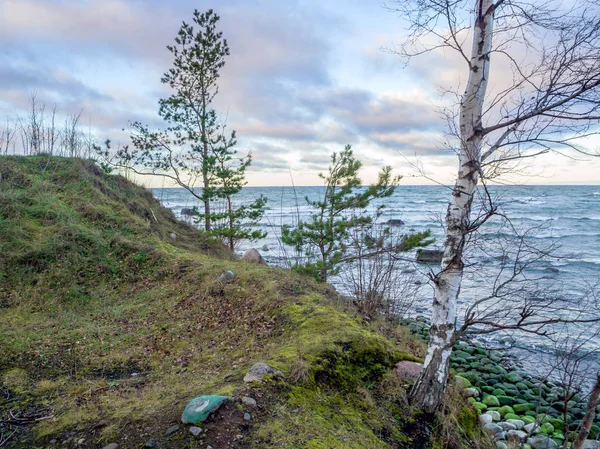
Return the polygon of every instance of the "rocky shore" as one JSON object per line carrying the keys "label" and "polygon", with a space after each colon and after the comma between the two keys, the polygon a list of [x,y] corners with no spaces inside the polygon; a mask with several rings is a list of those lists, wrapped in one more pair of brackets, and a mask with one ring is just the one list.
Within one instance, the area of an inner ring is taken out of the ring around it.
{"label": "rocky shore", "polygon": [[[489,349],[461,342],[455,346],[451,360],[451,365],[455,375],[455,381],[464,388],[464,393],[479,413],[479,419],[488,434],[495,439],[498,448],[521,447],[525,449],[549,449],[563,447],[565,440],[569,442],[573,440],[584,416],[587,404],[585,398],[577,391],[569,391],[563,386],[532,375],[523,370],[519,361],[505,350]],[[423,316],[415,319],[403,320],[402,324],[406,325],[414,335],[426,341],[428,337],[429,325]],[[598,416],[583,448],[590,449],[600,449],[600,430]]]}

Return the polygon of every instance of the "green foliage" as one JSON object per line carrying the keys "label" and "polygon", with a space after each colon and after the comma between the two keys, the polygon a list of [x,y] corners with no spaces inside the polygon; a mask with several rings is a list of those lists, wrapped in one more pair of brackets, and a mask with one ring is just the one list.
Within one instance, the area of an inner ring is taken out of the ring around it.
{"label": "green foliage", "polygon": [[264,213],[266,198],[262,196],[249,205],[236,205],[233,198],[245,184],[245,172],[252,159],[251,153],[240,156],[234,148],[237,142],[235,130],[227,135],[225,125],[211,105],[218,92],[218,80],[226,58],[230,53],[227,42],[216,28],[219,18],[212,10],[202,13],[195,10],[193,16],[193,24],[183,23],[173,45],[167,47],[173,57],[173,65],[160,80],[171,88],[172,94],[167,98],[159,100],[159,115],[167,125],[165,130],[153,131],[139,122],[133,122],[131,140],[134,148],[121,147],[112,158],[108,140],[105,149],[96,148],[103,167],[111,164],[126,168],[140,175],[162,176],[188,191],[192,196],[203,203],[203,210],[197,213],[198,221],[202,221],[206,232],[220,239],[233,249],[237,241],[244,239],[254,240],[266,237],[266,232],[248,230]]}
{"label": "green foliage", "polygon": [[[296,271],[311,275],[320,281],[325,282],[329,276],[337,274],[341,263],[355,260],[358,250],[371,249],[375,252],[382,251],[405,251],[418,246],[430,244],[429,231],[404,237],[401,242],[395,242],[391,248],[386,242],[391,233],[388,228],[383,235],[376,235],[372,232],[372,224],[381,215],[384,205],[378,206],[374,212],[369,210],[372,201],[392,196],[400,180],[400,176],[393,176],[391,167],[387,166],[382,169],[375,184],[363,188],[359,173],[362,164],[354,155],[349,144],[340,154],[333,152],[330,166],[327,174],[319,174],[325,185],[325,191],[322,199],[316,200],[305,199],[307,204],[314,210],[309,221],[299,223],[294,227],[287,225],[282,226],[282,241],[295,249],[298,254],[303,254],[309,258],[306,263],[293,267]],[[359,228],[363,232],[351,234]]]}

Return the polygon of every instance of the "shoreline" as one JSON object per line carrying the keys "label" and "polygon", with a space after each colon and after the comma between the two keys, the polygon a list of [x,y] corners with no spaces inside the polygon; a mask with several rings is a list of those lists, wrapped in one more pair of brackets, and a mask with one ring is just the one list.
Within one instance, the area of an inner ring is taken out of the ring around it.
{"label": "shoreline", "polygon": [[[517,439],[524,444],[523,449],[534,449],[562,447],[565,440],[572,441],[587,407],[587,400],[578,389],[569,390],[558,383],[531,374],[524,370],[521,362],[506,349],[487,349],[474,343],[459,342],[455,345],[451,358],[451,369],[455,372],[455,382],[464,388],[464,394],[479,413],[479,419],[485,430],[497,443],[498,448],[507,449],[509,439]],[[428,338],[429,326],[424,317],[401,319],[400,324],[405,325],[410,331],[412,335],[426,342]],[[596,415],[589,437],[593,441],[600,438],[600,417]],[[600,448],[600,442],[595,446],[589,447]]]}

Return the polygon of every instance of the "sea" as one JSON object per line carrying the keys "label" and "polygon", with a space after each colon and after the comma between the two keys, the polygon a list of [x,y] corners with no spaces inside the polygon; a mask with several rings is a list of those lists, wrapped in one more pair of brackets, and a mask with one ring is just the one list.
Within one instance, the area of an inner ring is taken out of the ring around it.
{"label": "sea", "polygon": [[[522,303],[524,297],[533,304],[545,303],[550,297],[558,297],[558,303],[549,304],[548,316],[572,316],[579,312],[580,300],[591,300],[593,294],[599,294],[600,274],[600,186],[522,185],[482,187],[474,200],[473,217],[480,217],[481,225],[469,240],[464,278],[460,296],[458,316],[459,324],[468,307],[479,299],[494,296],[488,303],[508,309]],[[250,203],[262,195],[268,198],[267,209],[262,219],[256,226],[267,233],[266,238],[253,242],[241,242],[235,250],[240,254],[251,248],[257,248],[269,264],[289,268],[300,256],[281,242],[281,227],[309,220],[313,210],[307,201],[322,198],[325,188],[317,186],[245,187],[233,202],[240,204]],[[435,241],[428,249],[441,249],[444,237],[443,225],[449,199],[452,191],[449,186],[399,186],[391,197],[373,202],[370,212],[374,213],[379,206],[383,206],[377,223],[384,228],[388,220],[401,220],[404,224],[393,228],[394,233],[407,234],[429,230]],[[521,351],[554,354],[562,339],[578,339],[584,343],[577,351],[591,351],[600,347],[600,338],[585,338],[592,333],[591,326],[572,326],[555,334],[555,343],[534,334],[513,334],[514,342],[504,333],[477,336],[476,341],[487,346],[513,345]],[[398,279],[405,279],[412,299],[409,308],[401,311],[408,316],[430,316],[433,293],[431,276],[439,267],[416,263],[414,250],[399,255],[396,271]],[[183,220],[192,221],[190,217],[181,214],[182,209],[201,206],[184,188],[153,188],[153,195]],[[330,279],[330,283],[343,294],[351,295],[346,278],[339,276]],[[499,287],[517,269],[519,281],[508,287]],[[583,313],[600,315],[589,303]],[[497,213],[491,218],[485,219],[491,203]],[[524,261],[521,265],[515,264],[516,259]],[[484,314],[487,310],[480,308],[479,313]]]}

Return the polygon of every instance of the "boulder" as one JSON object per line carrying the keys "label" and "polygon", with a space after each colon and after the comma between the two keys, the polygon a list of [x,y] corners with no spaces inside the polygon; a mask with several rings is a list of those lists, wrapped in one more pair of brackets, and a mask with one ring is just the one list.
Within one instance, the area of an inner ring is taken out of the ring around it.
{"label": "boulder", "polygon": [[243,261],[265,265],[267,265],[266,261],[263,258],[259,252],[259,251],[254,248],[251,248],[245,252],[241,259]]}
{"label": "boulder", "polygon": [[472,397],[476,398],[479,397],[480,394],[477,388],[472,387],[464,390],[464,393],[463,393],[465,397]]}
{"label": "boulder", "polygon": [[504,430],[507,431],[513,430],[516,430],[516,426],[513,424],[506,422],[501,422],[497,424]]}
{"label": "boulder", "polygon": [[558,448],[558,444],[550,438],[546,436],[541,435],[537,436],[531,437],[527,439],[527,443],[534,449],[553,449]]}
{"label": "boulder", "polygon": [[188,208],[182,208],[180,214],[186,216],[192,216],[196,215],[194,209]]}
{"label": "boulder", "polygon": [[401,226],[405,224],[405,222],[399,219],[389,219],[386,224],[390,226]]}
{"label": "boulder", "polygon": [[499,407],[500,405],[499,401],[498,400],[495,396],[491,395],[487,395],[489,396],[484,397],[482,401],[486,406],[491,407]]}
{"label": "boulder", "polygon": [[193,399],[188,403],[183,412],[181,418],[182,423],[186,424],[190,423],[195,424],[206,420],[210,413],[218,409],[223,403],[230,398],[226,396],[209,395],[205,396],[200,396]]}
{"label": "boulder", "polygon": [[582,449],[600,449],[600,441],[592,440],[588,440],[585,440],[583,444]]}
{"label": "boulder", "polygon": [[418,249],[416,256],[416,261],[420,263],[441,263],[443,256],[443,251],[439,250],[432,250]]}
{"label": "boulder", "polygon": [[484,426],[484,428],[485,432],[489,435],[495,435],[500,433],[503,432],[503,428],[498,425],[493,423],[489,423]]}
{"label": "boulder", "polygon": [[227,271],[222,274],[221,275],[218,279],[225,282],[232,280],[235,276],[235,274],[231,271]]}
{"label": "boulder", "polygon": [[525,426],[525,422],[523,420],[517,419],[507,419],[506,422],[507,422],[514,425],[517,430],[521,430]]}
{"label": "boulder", "polygon": [[487,413],[486,413],[479,416],[479,420],[482,425],[490,424],[493,423],[493,419],[491,415]]}
{"label": "boulder", "polygon": [[494,422],[497,422],[501,420],[501,414],[494,410],[489,410],[491,411],[485,412],[491,416]]}
{"label": "boulder", "polygon": [[169,236],[172,240],[176,241],[177,239],[177,235],[174,233],[170,233]]}
{"label": "boulder", "polygon": [[417,380],[420,374],[423,369],[423,365],[424,364],[410,361],[401,361],[396,364],[394,371],[398,378],[401,380],[409,382],[413,382]]}
{"label": "boulder", "polygon": [[284,377],[284,374],[280,371],[271,367],[265,363],[259,362],[253,365],[245,376],[243,380],[246,382],[251,382],[263,379],[266,375],[270,375],[275,376]]}
{"label": "boulder", "polygon": [[509,439],[512,437],[517,438],[522,441],[526,440],[528,435],[526,432],[519,430],[509,430],[507,433],[507,435]]}

